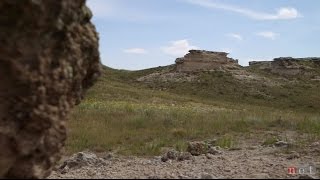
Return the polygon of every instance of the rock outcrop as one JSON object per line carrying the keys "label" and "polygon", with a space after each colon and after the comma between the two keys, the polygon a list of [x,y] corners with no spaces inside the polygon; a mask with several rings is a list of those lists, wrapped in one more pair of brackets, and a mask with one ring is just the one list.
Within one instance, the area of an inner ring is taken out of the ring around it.
{"label": "rock outcrop", "polygon": [[238,61],[231,58],[227,57],[228,53],[222,52],[218,52],[199,50],[190,50],[189,53],[182,58],[178,58],[176,61],[176,70],[179,72],[192,72],[208,70],[215,70],[223,68],[231,68],[238,67]]}
{"label": "rock outcrop", "polygon": [[72,107],[80,102],[85,90],[91,86],[100,74],[100,61],[98,49],[98,36],[94,27],[90,22],[92,14],[85,4],[85,0],[0,0],[0,148],[0,178],[42,178],[49,175],[53,166],[58,159],[66,137],[65,120]]}
{"label": "rock outcrop", "polygon": [[283,57],[279,57],[281,58],[276,58],[272,61],[253,61],[248,64],[253,67],[258,67],[259,69],[266,70],[270,71],[272,73],[287,76],[294,76],[304,74],[304,75],[309,74],[311,73],[309,72],[315,69],[320,69],[320,58],[313,57],[307,58],[301,58]]}
{"label": "rock outcrop", "polygon": [[58,169],[62,174],[66,173],[70,170],[73,169],[77,169],[86,166],[98,167],[101,166],[106,165],[105,161],[104,163],[104,159],[100,158],[97,157],[96,154],[89,152],[80,152],[76,154],[75,154],[71,157],[65,161],[63,163]]}

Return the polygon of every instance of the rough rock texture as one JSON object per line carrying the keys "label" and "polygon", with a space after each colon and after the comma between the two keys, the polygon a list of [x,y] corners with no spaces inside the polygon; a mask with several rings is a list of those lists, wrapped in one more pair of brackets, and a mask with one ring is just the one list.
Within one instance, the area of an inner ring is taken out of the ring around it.
{"label": "rough rock texture", "polygon": [[170,160],[177,160],[179,161],[192,160],[193,158],[192,154],[188,152],[178,152],[174,150],[170,150],[161,156],[161,160],[162,162],[166,162]]}
{"label": "rough rock texture", "polygon": [[317,69],[320,69],[320,58],[313,57],[307,58],[299,58],[285,57],[281,57],[279,58],[275,58],[274,61],[253,61],[249,63],[250,66],[254,66],[259,68],[260,69],[267,70],[271,72],[272,73],[281,75],[286,76],[307,75],[311,75],[314,74],[310,71]]}
{"label": "rough rock texture", "polygon": [[80,168],[84,166],[99,166],[106,165],[103,159],[102,158],[98,158],[95,154],[88,152],[81,152],[74,155],[69,159],[64,162],[58,169],[61,173],[65,173],[72,169]]}
{"label": "rough rock texture", "polygon": [[65,120],[72,107],[80,102],[85,90],[90,87],[100,74],[100,64],[98,48],[98,37],[94,26],[90,23],[91,13],[85,4],[85,0],[74,0],[70,1],[58,0],[0,0],[0,148],[0,178],[41,178],[49,175],[54,164],[59,158],[60,151],[66,138]]}
{"label": "rough rock texture", "polygon": [[[79,167],[70,168],[66,171],[62,171],[58,170],[53,172],[49,179],[65,179],[69,178],[76,179],[82,178],[87,179],[144,179],[206,179],[212,178],[227,179],[268,179],[272,178],[279,179],[294,179],[308,176],[310,177],[319,178],[320,174],[320,157],[318,153],[312,151],[312,149],[306,149],[307,153],[298,158],[288,159],[289,154],[279,152],[279,148],[258,146],[246,146],[239,150],[233,151],[223,150],[222,154],[211,156],[204,155],[196,156],[188,160],[181,161],[177,160],[170,160],[163,162],[161,158],[157,157],[148,158],[128,157],[115,157],[104,161],[104,163],[87,163],[83,166]],[[301,166],[312,167],[312,175],[307,170],[305,174],[288,174],[288,167],[299,167]]]}
{"label": "rough rock texture", "polygon": [[224,68],[235,68],[239,67],[238,62],[238,61],[231,58],[227,57],[228,53],[222,52],[216,52],[200,50],[190,50],[189,53],[182,58],[178,58],[176,61],[176,70],[179,72],[193,72],[207,70],[214,70]]}
{"label": "rough rock texture", "polygon": [[194,156],[198,156],[204,154],[206,154],[208,152],[209,148],[210,148],[208,144],[204,142],[189,142],[188,144],[187,151],[193,155]]}

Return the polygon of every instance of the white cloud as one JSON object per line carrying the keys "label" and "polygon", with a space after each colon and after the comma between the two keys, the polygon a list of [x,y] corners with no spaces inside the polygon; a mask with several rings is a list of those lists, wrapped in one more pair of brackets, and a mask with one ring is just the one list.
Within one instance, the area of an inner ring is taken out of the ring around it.
{"label": "white cloud", "polygon": [[223,52],[230,53],[228,54],[232,53],[232,49],[230,48],[222,48],[221,51]]}
{"label": "white cloud", "polygon": [[257,35],[268,39],[275,40],[280,34],[275,33],[271,31],[263,31],[265,32],[260,32],[255,35]]}
{"label": "white cloud", "polygon": [[301,16],[295,8],[289,7],[283,7],[285,8],[280,8],[277,12],[277,13],[276,17],[273,18],[284,19],[291,19],[299,17],[301,17]]}
{"label": "white cloud", "polygon": [[165,47],[161,48],[165,54],[167,54],[171,56],[178,57],[183,56],[188,53],[189,50],[198,49],[200,49],[199,48],[190,44],[188,40],[184,39],[185,40],[179,40],[171,42],[170,45]]}
{"label": "white cloud", "polygon": [[260,12],[249,9],[234,6],[229,4],[219,3],[215,1],[209,0],[186,0],[186,2],[200,6],[212,9],[220,9],[232,12],[238,13],[253,19],[260,20],[285,20],[294,19],[302,16],[295,8],[291,7],[283,7],[279,9],[274,13],[270,13]]}
{"label": "white cloud", "polygon": [[147,54],[148,53],[147,50],[146,50],[142,48],[133,48],[131,49],[127,49],[123,51],[124,53],[131,54],[141,54],[139,55],[143,54]]}
{"label": "white cloud", "polygon": [[226,34],[226,36],[227,36],[234,39],[241,41],[243,40],[243,37],[239,34],[233,33],[229,33],[231,34]]}

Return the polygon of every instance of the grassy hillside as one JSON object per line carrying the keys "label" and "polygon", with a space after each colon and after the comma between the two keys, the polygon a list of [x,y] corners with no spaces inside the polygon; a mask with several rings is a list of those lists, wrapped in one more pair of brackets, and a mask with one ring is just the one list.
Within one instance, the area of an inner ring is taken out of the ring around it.
{"label": "grassy hillside", "polygon": [[[320,114],[318,110],[320,106],[320,83],[297,79],[287,80],[280,86],[267,86],[260,82],[243,82],[236,79],[228,72],[205,72],[197,74],[199,80],[192,82],[171,82],[155,81],[146,83],[136,81],[137,78],[153,73],[167,71],[174,67],[169,66],[139,71],[130,71],[116,70],[105,67],[103,75],[99,82],[89,91],[85,100],[73,112],[69,122],[69,138],[67,144],[67,152],[71,153],[89,149],[97,151],[106,151],[110,150],[127,155],[158,155],[163,147],[171,147],[181,150],[185,149],[187,141],[218,138],[221,147],[234,147],[239,144],[238,137],[253,138],[265,141],[276,137],[265,136],[264,132],[271,131],[279,132],[288,131],[294,131],[299,134],[304,133],[308,134],[308,140],[313,140],[320,137]],[[267,74],[269,79],[273,79],[278,82],[284,81],[273,75]],[[264,77],[266,72],[261,72],[255,69],[248,69],[248,71],[254,71]]]}

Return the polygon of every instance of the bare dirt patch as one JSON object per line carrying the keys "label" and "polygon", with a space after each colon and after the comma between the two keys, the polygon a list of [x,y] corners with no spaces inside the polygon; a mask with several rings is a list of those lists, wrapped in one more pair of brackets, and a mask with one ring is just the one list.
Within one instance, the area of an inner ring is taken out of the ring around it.
{"label": "bare dirt patch", "polygon": [[[103,153],[104,154],[95,155],[88,152],[73,156],[73,158],[79,156],[74,165],[74,158],[69,169],[64,163],[51,174],[50,178],[106,178],[111,179],[126,178],[133,179],[137,178],[148,179],[165,179],[169,178],[180,179],[189,179],[193,178],[200,179],[225,178],[256,178],[260,179],[273,178],[318,178],[320,166],[320,155],[318,151],[320,143],[316,142],[307,146],[301,151],[291,151],[287,152],[287,148],[284,143],[277,146],[263,146],[252,143],[238,148],[228,149],[222,149],[220,153],[214,154],[203,154],[199,156],[194,156],[188,160],[169,160],[164,163],[161,157],[142,158],[134,157],[125,157],[112,155]],[[304,168],[304,173],[291,175],[287,172],[289,167]],[[88,154],[84,158],[83,154]],[[65,161],[70,163],[70,159]]]}

